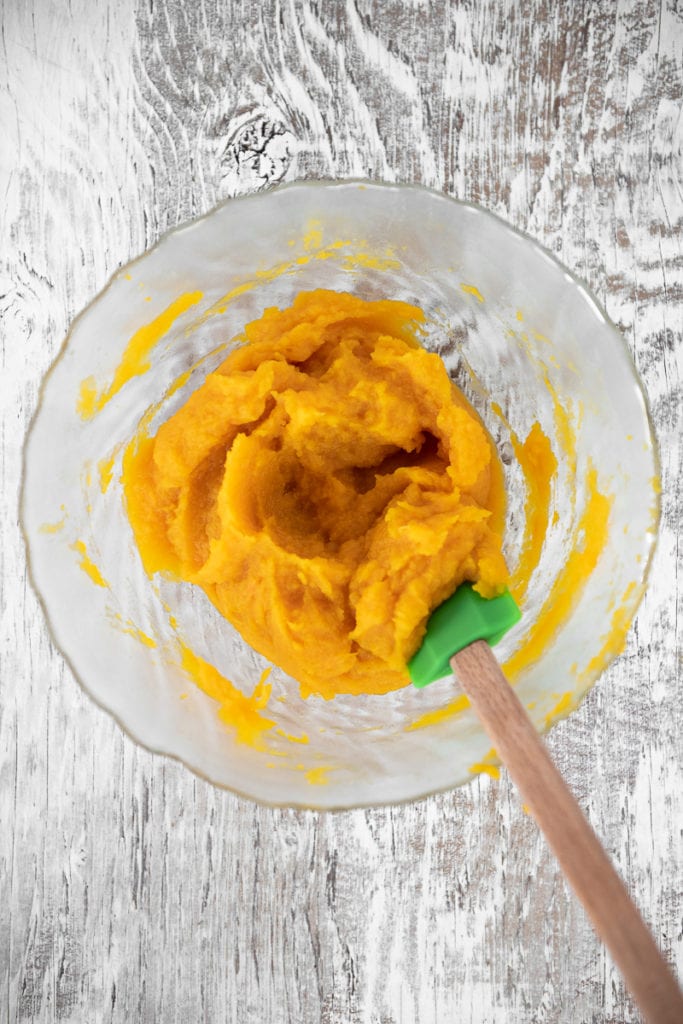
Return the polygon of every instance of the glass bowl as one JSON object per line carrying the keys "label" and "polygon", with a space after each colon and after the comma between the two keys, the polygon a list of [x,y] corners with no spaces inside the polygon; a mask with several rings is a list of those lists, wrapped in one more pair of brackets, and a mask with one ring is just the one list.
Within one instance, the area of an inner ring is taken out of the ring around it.
{"label": "glass bowl", "polygon": [[[463,783],[478,771],[495,771],[495,754],[477,720],[448,678],[418,692],[411,686],[384,696],[300,699],[297,683],[275,667],[269,677],[273,689],[263,714],[275,723],[257,744],[245,744],[233,723],[218,715],[218,703],[188,678],[181,651],[189,649],[248,695],[269,663],[247,645],[196,587],[144,574],[126,514],[120,478],[122,452],[143,421],[154,431],[238,342],[244,324],[271,306],[287,307],[298,291],[320,287],[415,302],[428,316],[424,344],[442,356],[453,379],[469,396],[499,448],[509,500],[504,552],[513,572],[531,543],[541,551],[523,600],[523,619],[496,649],[540,732],[572,710],[621,646],[642,592],[657,527],[657,458],[643,394],[624,341],[586,289],[547,252],[488,212],[422,188],[346,181],[296,183],[222,204],[207,215],[166,235],[153,249],[121,271],[76,321],[46,380],[26,445],[22,513],[32,575],[56,641],[86,691],[146,748],[177,758],[204,778],[255,800],[280,805],[339,808],[410,800]],[[536,421],[558,458],[543,523],[533,519],[526,476],[516,456]]]}

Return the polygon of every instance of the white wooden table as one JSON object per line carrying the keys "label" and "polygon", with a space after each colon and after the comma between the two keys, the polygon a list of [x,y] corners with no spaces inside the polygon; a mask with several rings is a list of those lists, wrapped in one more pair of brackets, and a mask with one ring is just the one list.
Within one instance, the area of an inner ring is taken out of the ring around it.
{"label": "white wooden table", "polygon": [[634,1022],[639,1016],[507,780],[482,777],[460,791],[408,806],[332,815],[263,809],[216,790],[178,765],[137,748],[81,691],[52,644],[28,578],[17,515],[22,443],[45,374],[72,319],[121,265],[153,243],[162,231],[210,208],[219,199],[294,177],[362,176],[427,184],[490,208],[546,245],[590,284],[626,336],[647,390],[661,447],[664,513],[651,584],[625,652],[601,679],[579,711],[551,732],[553,753],[679,972],[683,973],[683,771],[681,490],[683,387],[683,10],[679,0],[575,3],[417,0],[3,0],[0,45],[0,342],[2,346],[0,697],[0,1022],[238,1022],[242,1024]]}

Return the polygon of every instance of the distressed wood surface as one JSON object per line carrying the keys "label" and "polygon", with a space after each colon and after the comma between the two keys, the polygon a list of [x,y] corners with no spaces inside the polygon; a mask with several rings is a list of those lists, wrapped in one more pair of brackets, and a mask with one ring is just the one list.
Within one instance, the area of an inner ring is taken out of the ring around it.
{"label": "distressed wood surface", "polygon": [[683,383],[683,8],[678,0],[566,4],[521,0],[476,3],[410,0],[186,0],[3,0],[0,44],[1,611],[0,615],[0,1021],[137,1022],[235,1021],[241,1024],[395,1024],[637,1021],[638,1014],[507,779],[480,778],[464,789],[408,806],[328,815],[261,808],[210,787],[179,766],[137,748],[79,689],[50,640],[27,574],[17,515],[22,443],[42,379],[75,315],[121,265],[153,243],[163,231],[231,196],[295,177],[359,175],[427,184],[489,207],[545,244],[591,285],[630,344],[649,397],[662,452],[663,525],[649,589],[624,652],[573,716],[550,735],[551,750],[679,973],[683,973],[683,717],[681,697],[681,491]]}

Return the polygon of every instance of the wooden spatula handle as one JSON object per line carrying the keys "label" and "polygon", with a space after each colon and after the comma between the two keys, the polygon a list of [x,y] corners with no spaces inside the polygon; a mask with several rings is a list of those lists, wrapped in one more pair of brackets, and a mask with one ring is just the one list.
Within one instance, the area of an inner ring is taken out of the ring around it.
{"label": "wooden spatula handle", "polygon": [[683,1024],[683,995],[674,976],[596,836],[550,757],[544,744],[486,642],[476,641],[451,658],[451,665],[495,747],[552,849],[565,875],[590,917],[597,932],[609,950],[646,1019],[654,1024]]}

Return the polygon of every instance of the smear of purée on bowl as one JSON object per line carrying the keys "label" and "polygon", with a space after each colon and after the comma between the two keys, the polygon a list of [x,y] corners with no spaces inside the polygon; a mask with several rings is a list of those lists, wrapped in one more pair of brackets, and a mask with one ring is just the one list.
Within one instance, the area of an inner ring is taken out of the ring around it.
{"label": "smear of pur\u00e9e on bowl", "polygon": [[[559,459],[576,469],[574,427],[541,365],[540,372],[553,400],[557,453],[537,422],[523,441],[506,424],[526,488],[523,537],[518,563],[509,574],[500,550],[506,498],[496,449],[473,409],[448,377],[439,357],[420,347],[421,309],[389,300],[370,303],[342,293],[300,293],[290,310],[272,310],[245,328],[245,342],[152,437],[145,416],[123,456],[123,480],[130,517],[144,565],[151,574],[162,569],[199,586],[251,644],[300,681],[301,694],[382,693],[409,684],[405,663],[418,646],[431,610],[467,578],[487,597],[508,585],[521,606],[550,524],[551,493]],[[584,481],[586,500],[573,528],[571,552],[522,643],[503,668],[512,681],[540,656],[572,611],[607,541],[611,499],[599,490],[596,470],[589,465]],[[265,671],[248,697],[177,636],[177,657],[189,678],[218,704],[218,714],[242,742],[267,751],[271,728],[295,742],[308,741],[279,731]],[[202,299],[201,292],[185,293],[132,337],[110,382],[100,389],[91,377],[82,382],[76,406],[83,420],[94,417],[131,377],[148,372],[152,352],[177,318]],[[582,675],[595,674],[622,648],[630,619],[617,608],[603,644]],[[406,725],[411,731],[460,714],[469,704],[462,696]],[[82,568],[96,586],[108,586],[82,540],[73,545]],[[102,493],[110,486],[120,443],[98,463]],[[354,263],[378,270],[391,265],[391,252],[383,255],[355,253]],[[304,260],[330,258],[345,242],[319,249],[311,231]],[[549,724],[573,709],[572,693],[565,693],[546,720]],[[150,648],[157,641],[128,621],[123,630]],[[222,313],[234,296],[231,292],[200,318]],[[325,783],[327,767],[309,769],[308,782]],[[494,752],[472,771],[497,772]],[[475,285],[460,284],[475,303],[486,301]],[[276,277],[287,270],[285,266],[258,274]],[[42,527],[47,533],[60,531],[63,521]],[[257,285],[256,280],[237,287],[235,295]],[[491,411],[505,422],[501,408],[491,401]],[[509,329],[523,345],[527,334]],[[167,394],[186,382],[186,373]],[[256,601],[245,600],[245,586]]]}

